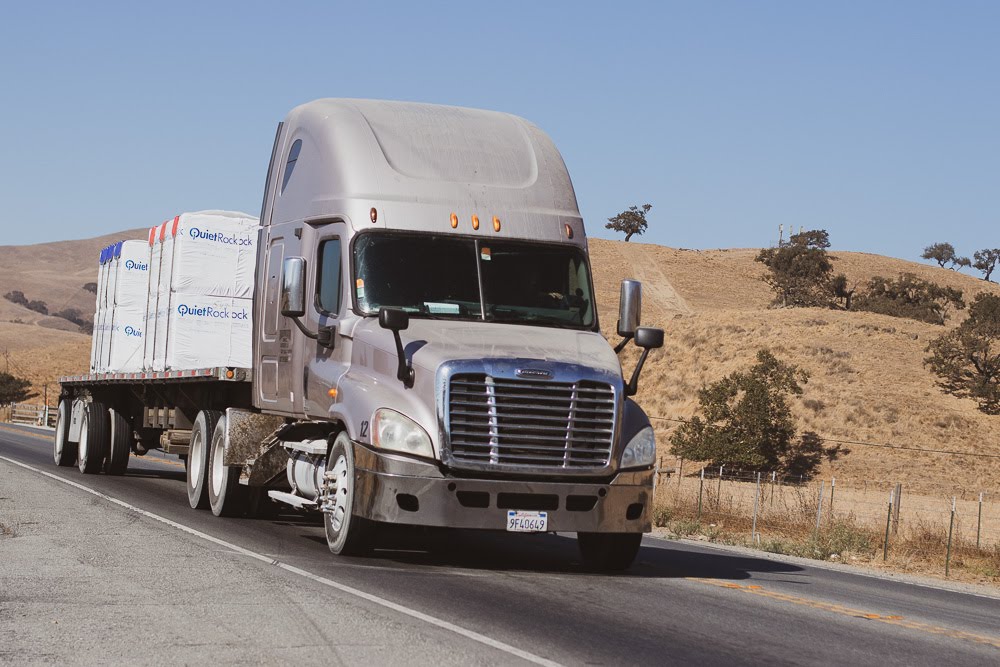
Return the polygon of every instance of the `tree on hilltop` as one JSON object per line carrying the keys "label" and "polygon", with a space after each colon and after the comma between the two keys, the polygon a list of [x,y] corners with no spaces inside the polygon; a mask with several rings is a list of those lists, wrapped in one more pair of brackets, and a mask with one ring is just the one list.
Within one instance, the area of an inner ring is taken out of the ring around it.
{"label": "tree on hilltop", "polygon": [[605,227],[626,234],[625,241],[628,242],[633,235],[641,235],[646,231],[647,227],[646,215],[653,206],[647,203],[640,208],[634,205],[613,217],[609,218]]}
{"label": "tree on hilltop", "polygon": [[971,261],[966,257],[962,257],[958,256],[953,245],[946,242],[935,243],[925,248],[921,258],[935,261],[939,267],[944,268],[948,265],[954,270],[957,268],[967,268],[971,266]]}
{"label": "tree on hilltop", "polygon": [[990,276],[1000,261],[1000,249],[983,249],[975,252],[972,267],[976,269],[984,274],[984,280],[991,282]]}
{"label": "tree on hilltop", "polygon": [[761,250],[754,260],[764,264],[770,271],[763,279],[776,293],[775,304],[785,306],[812,306],[827,307],[831,304],[833,264],[827,250],[830,244],[828,233],[824,230],[812,230],[792,235],[789,243]]}

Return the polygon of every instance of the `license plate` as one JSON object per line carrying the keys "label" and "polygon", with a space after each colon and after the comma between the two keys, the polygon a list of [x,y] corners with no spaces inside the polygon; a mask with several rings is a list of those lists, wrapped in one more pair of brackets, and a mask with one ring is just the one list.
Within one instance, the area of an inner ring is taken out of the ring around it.
{"label": "license plate", "polygon": [[509,510],[507,514],[507,521],[506,530],[510,532],[547,532],[547,512],[539,511]]}

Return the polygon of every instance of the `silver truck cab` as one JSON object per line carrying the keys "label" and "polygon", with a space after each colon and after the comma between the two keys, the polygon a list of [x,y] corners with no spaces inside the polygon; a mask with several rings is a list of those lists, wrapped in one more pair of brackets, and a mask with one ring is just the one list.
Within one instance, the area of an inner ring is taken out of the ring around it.
{"label": "silver truck cab", "polygon": [[[633,561],[643,532],[650,531],[656,443],[647,417],[632,399],[641,364],[626,382],[616,352],[600,333],[586,235],[571,181],[559,152],[545,133],[520,117],[490,111],[388,101],[321,99],[293,109],[277,130],[262,208],[254,324],[253,409],[285,418],[288,491],[271,491],[272,497],[294,504],[297,497],[323,510],[329,547],[337,554],[363,551],[380,523],[519,531],[577,532],[586,563],[619,570]],[[642,356],[662,344],[663,331],[639,327],[639,284],[625,281],[618,333],[644,348]]]}

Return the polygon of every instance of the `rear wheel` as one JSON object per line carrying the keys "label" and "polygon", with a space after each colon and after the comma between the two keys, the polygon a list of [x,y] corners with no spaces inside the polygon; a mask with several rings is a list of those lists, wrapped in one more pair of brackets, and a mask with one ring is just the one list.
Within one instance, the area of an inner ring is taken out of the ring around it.
{"label": "rear wheel", "polygon": [[215,516],[238,516],[246,511],[248,496],[248,487],[238,484],[242,467],[234,466],[226,466],[224,462],[224,447],[227,424],[225,414],[218,419],[212,438],[209,455],[208,490],[210,507]]}
{"label": "rear wheel", "polygon": [[90,402],[85,405],[78,449],[78,467],[81,472],[87,474],[95,474],[101,471],[108,451],[110,426],[108,416],[108,410],[104,404],[96,402]]}
{"label": "rear wheel", "polygon": [[132,445],[132,428],[124,416],[116,410],[110,408],[109,413],[110,432],[108,453],[104,465],[104,472],[111,475],[123,475],[127,469]]}
{"label": "rear wheel", "polygon": [[590,569],[602,571],[622,571],[628,569],[637,555],[641,544],[642,533],[578,533],[578,544],[585,566]]}
{"label": "rear wheel", "polygon": [[341,432],[336,438],[329,454],[320,499],[324,517],[324,525],[328,547],[332,553],[339,555],[361,555],[371,551],[374,528],[374,523],[352,514],[355,504],[356,484],[353,448],[346,432]]}
{"label": "rear wheel", "polygon": [[205,509],[209,507],[207,475],[208,477],[208,457],[211,440],[222,413],[212,410],[204,410],[199,412],[193,426],[189,449],[186,469],[187,473],[186,482],[189,505],[195,509]]}
{"label": "rear wheel", "polygon": [[69,430],[71,421],[72,405],[70,399],[61,399],[57,411],[57,419],[54,436],[53,456],[55,464],[62,467],[73,466],[77,458],[77,444],[69,442]]}

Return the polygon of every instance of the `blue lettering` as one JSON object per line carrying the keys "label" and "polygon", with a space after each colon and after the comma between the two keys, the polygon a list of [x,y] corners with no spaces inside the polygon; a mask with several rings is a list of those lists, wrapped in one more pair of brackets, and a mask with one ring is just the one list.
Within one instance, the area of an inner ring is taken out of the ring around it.
{"label": "blue lettering", "polygon": [[219,243],[225,245],[234,245],[242,247],[249,247],[253,245],[253,238],[249,237],[239,237],[234,234],[228,235],[221,232],[212,232],[195,227],[189,228],[189,235],[192,239],[209,241]]}
{"label": "blue lettering", "polygon": [[141,337],[142,335],[141,330],[135,328],[129,325],[125,327],[124,331],[127,336]]}
{"label": "blue lettering", "polygon": [[126,261],[125,266],[127,270],[134,270],[145,271],[148,269],[148,265],[145,263],[137,262],[131,259]]}

